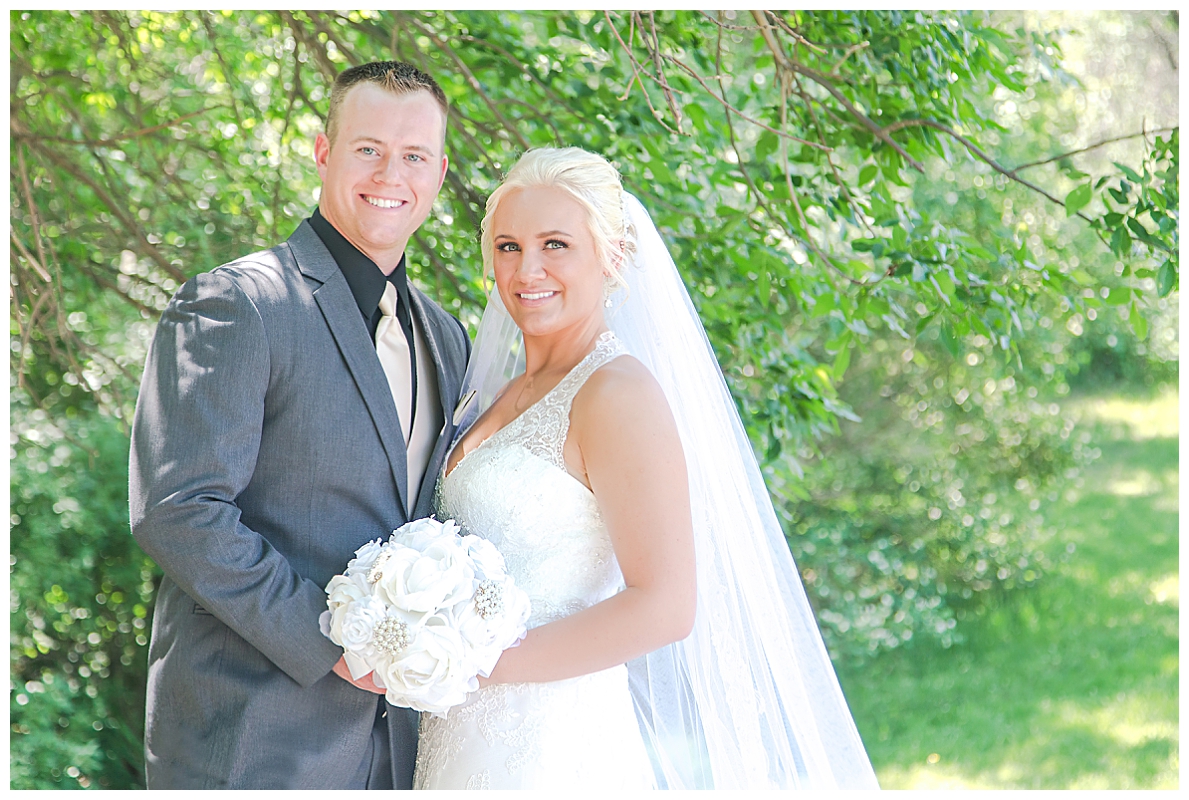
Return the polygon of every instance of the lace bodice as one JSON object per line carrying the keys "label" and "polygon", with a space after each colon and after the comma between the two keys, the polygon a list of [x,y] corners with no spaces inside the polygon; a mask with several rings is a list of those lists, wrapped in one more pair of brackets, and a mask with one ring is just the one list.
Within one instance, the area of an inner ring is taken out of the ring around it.
{"label": "lace bodice", "polygon": [[[440,519],[454,518],[466,531],[491,540],[503,554],[509,572],[531,600],[530,628],[563,618],[613,596],[624,584],[596,499],[590,490],[566,470],[563,457],[573,399],[595,370],[626,351],[612,333],[605,333],[594,348],[552,391],[461,459],[451,472],[439,481],[434,503]],[[626,668],[621,665],[604,671],[548,683],[494,684],[472,693],[464,704],[451,709],[445,719],[422,714],[414,786],[418,788],[481,788],[567,790],[578,788],[616,796],[654,785],[652,773],[632,704]]]}
{"label": "lace bodice", "polygon": [[469,453],[439,483],[435,504],[439,519],[453,518],[467,531],[491,540],[504,556],[510,574],[528,594],[533,605],[529,628],[573,614],[618,592],[623,582],[594,494],[566,470],[562,452],[569,428],[571,403],[590,375],[603,365],[626,351],[612,333],[603,333],[596,346],[558,385],[532,406]]}

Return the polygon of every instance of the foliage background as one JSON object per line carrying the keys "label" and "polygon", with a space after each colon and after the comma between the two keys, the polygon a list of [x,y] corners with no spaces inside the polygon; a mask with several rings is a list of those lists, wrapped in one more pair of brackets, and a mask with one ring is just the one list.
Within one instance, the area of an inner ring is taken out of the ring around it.
{"label": "foliage background", "polygon": [[486,195],[520,153],[529,146],[578,144],[611,157],[668,239],[748,426],[831,650],[840,663],[855,665],[912,641],[961,642],[965,616],[980,614],[1006,593],[1038,583],[1069,550],[1054,547],[1053,504],[1073,491],[1098,451],[1062,409],[1069,395],[1110,380],[1152,385],[1176,378],[1177,195],[1176,16],[1154,14],[1034,15],[876,11],[709,15],[692,12],[13,12],[11,14],[11,724],[13,788],[139,786],[145,648],[157,570],[126,534],[127,429],[144,355],[160,310],[185,277],[286,237],[317,201],[311,139],[321,125],[329,79],[348,64],[389,57],[412,60],[436,76],[451,99],[449,178],[432,216],[411,245],[410,276],[473,329],[483,304],[476,229]]}

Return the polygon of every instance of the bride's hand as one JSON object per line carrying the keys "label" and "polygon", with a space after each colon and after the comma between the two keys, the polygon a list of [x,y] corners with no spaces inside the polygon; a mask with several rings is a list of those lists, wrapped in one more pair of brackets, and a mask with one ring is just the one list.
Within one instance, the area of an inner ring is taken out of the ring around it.
{"label": "bride's hand", "polygon": [[340,656],[340,659],[333,668],[333,672],[337,675],[358,688],[367,691],[378,694],[385,694],[385,690],[378,687],[374,682],[372,676],[372,672],[366,675],[357,680],[353,679],[344,658]]}

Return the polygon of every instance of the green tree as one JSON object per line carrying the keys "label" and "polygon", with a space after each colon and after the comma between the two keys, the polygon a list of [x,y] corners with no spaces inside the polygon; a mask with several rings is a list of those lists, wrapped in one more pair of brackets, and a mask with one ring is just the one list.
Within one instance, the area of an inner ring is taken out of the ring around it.
{"label": "green tree", "polygon": [[[13,501],[12,533],[13,783],[18,787],[138,784],[144,626],[151,615],[154,569],[129,539],[125,519],[126,423],[157,314],[186,277],[286,237],[317,201],[312,149],[333,75],[349,65],[390,57],[412,61],[437,77],[451,102],[447,147],[453,164],[435,212],[410,246],[411,278],[474,328],[485,297],[476,235],[486,196],[522,151],[537,145],[580,145],[611,157],[664,233],[710,336],[786,519],[801,567],[880,584],[867,551],[824,539],[810,552],[796,524],[811,493],[801,466],[851,411],[837,387],[849,367],[891,340],[938,363],[979,349],[988,379],[1004,380],[1007,363],[1035,365],[1028,326],[1064,324],[1110,305],[1123,309],[1142,340],[1149,300],[1177,289],[1177,133],[1161,130],[1133,162],[1092,170],[1031,133],[1015,140],[987,98],[1029,107],[1066,80],[1054,38],[987,14],[878,11],[822,12],[28,12],[11,14],[11,194]],[[1032,238],[989,206],[969,213],[928,196],[940,169],[977,164],[987,189],[1015,191],[1060,213],[1111,260],[1076,266],[1060,255],[1076,245]],[[1037,487],[1058,479],[1073,450],[1048,461],[1010,438],[993,444]],[[963,528],[961,552],[990,553],[991,526]],[[896,635],[949,620],[940,600],[896,630]],[[853,630],[866,605],[822,605]],[[986,577],[957,570],[949,579],[959,594]],[[826,622],[831,641],[847,651],[844,625]],[[921,566],[937,570],[940,548],[920,550]]]}

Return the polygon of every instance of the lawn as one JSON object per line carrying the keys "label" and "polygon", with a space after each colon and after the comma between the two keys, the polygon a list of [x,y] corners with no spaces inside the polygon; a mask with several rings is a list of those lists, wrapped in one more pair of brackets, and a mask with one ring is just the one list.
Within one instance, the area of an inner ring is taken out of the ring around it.
{"label": "lawn", "polygon": [[1065,404],[1091,429],[1102,456],[1086,472],[1083,486],[1067,494],[1054,518],[1060,522],[1056,545],[1073,551],[1036,587],[1011,594],[985,614],[962,625],[968,640],[949,649],[923,644],[886,654],[863,666],[840,669],[840,678],[883,788],[931,788],[1174,789],[1178,787],[1178,413],[1175,389],[1152,398],[1088,397]]}

